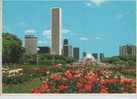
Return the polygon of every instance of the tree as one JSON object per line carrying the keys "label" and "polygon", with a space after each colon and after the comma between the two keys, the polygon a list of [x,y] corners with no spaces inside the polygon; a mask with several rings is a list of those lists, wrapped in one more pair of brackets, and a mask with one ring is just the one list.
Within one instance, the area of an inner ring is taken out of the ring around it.
{"label": "tree", "polygon": [[24,47],[23,49],[21,40],[14,35],[9,33],[2,33],[2,40],[3,38],[2,46],[3,50],[2,48],[2,61],[5,65],[6,62],[6,64],[11,63],[19,63],[24,51]]}

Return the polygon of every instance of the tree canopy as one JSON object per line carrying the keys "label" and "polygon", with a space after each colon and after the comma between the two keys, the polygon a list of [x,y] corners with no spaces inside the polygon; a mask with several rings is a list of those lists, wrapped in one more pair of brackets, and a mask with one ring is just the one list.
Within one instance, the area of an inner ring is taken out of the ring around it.
{"label": "tree canopy", "polygon": [[9,33],[2,33],[2,40],[3,38],[2,47],[2,61],[4,64],[7,63],[5,64],[10,63],[19,63],[24,51],[24,48],[22,47],[22,43],[20,39],[14,35]]}

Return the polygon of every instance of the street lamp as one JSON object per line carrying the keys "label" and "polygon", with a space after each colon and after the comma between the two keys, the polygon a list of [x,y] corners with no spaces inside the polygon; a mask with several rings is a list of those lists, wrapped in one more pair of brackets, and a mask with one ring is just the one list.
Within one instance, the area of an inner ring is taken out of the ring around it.
{"label": "street lamp", "polygon": [[38,54],[38,53],[40,49],[38,48],[37,47],[37,51],[36,62],[38,67],[39,59],[38,57],[39,57]]}

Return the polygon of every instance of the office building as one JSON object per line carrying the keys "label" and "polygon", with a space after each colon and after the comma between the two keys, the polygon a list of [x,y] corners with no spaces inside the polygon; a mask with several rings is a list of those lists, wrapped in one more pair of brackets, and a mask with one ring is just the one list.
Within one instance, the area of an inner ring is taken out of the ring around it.
{"label": "office building", "polygon": [[51,25],[51,33],[52,31],[51,36],[52,41],[51,50],[51,54],[54,55],[61,55],[61,8],[52,8],[52,18],[51,22],[52,20]]}
{"label": "office building", "polygon": [[72,58],[73,56],[73,50],[72,45],[69,45],[68,53],[68,57]]}
{"label": "office building", "polygon": [[98,53],[92,53],[92,55],[97,61],[98,57]]}
{"label": "office building", "polygon": [[37,37],[36,37],[33,35],[25,35],[25,54],[30,55],[36,54],[37,52]]}
{"label": "office building", "polygon": [[74,47],[76,48],[73,48],[73,57],[75,60],[79,60],[79,55],[80,57],[79,52],[80,52],[78,47]]}
{"label": "office building", "polygon": [[68,57],[69,55],[69,49],[68,40],[66,39],[64,39],[63,46],[63,56]]}
{"label": "office building", "polygon": [[48,47],[38,47],[39,49],[38,53],[45,54],[50,54],[50,48]]}
{"label": "office building", "polygon": [[86,56],[86,52],[83,52],[83,58],[87,57]]}
{"label": "office building", "polygon": [[100,60],[101,61],[105,60],[104,59],[104,53],[101,53],[99,54]]}
{"label": "office building", "polygon": [[131,56],[133,57],[136,56],[136,46],[134,45],[127,45],[129,44],[121,46],[120,47],[119,52],[119,56],[124,56],[122,57]]}

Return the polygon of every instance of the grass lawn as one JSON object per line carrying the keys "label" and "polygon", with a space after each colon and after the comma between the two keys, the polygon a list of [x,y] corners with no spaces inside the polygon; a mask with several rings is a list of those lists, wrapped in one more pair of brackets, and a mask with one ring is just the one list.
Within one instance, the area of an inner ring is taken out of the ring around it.
{"label": "grass lawn", "polygon": [[37,78],[31,81],[29,81],[19,84],[14,85],[16,84],[12,85],[14,84],[11,85],[4,85],[3,88],[3,93],[31,93],[33,87],[34,88],[35,88],[41,85],[42,81],[41,82],[39,78]]}

